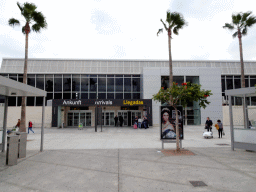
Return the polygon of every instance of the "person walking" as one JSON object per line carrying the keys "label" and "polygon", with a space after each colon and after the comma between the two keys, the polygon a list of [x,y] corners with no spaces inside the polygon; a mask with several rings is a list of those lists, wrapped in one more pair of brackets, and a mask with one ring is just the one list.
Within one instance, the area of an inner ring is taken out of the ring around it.
{"label": "person walking", "polygon": [[29,121],[28,126],[28,135],[30,130],[31,131],[34,133],[34,131],[32,129],[32,125],[33,125],[31,121]]}
{"label": "person walking", "polygon": [[205,125],[208,132],[210,132],[208,131],[212,132],[212,123],[213,125],[212,120],[209,119],[211,118],[207,117],[207,119]]}
{"label": "person walking", "polygon": [[123,118],[121,114],[119,117],[120,127],[122,127],[123,122]]}
{"label": "person walking", "polygon": [[218,130],[219,138],[222,138],[223,130],[223,123],[222,125],[221,120],[217,120],[217,124],[219,128]]}
{"label": "person walking", "polygon": [[21,120],[19,118],[18,121],[15,127],[17,128],[21,128],[20,127]]}
{"label": "person walking", "polygon": [[118,127],[118,118],[117,114],[114,118],[115,123],[115,127]]}

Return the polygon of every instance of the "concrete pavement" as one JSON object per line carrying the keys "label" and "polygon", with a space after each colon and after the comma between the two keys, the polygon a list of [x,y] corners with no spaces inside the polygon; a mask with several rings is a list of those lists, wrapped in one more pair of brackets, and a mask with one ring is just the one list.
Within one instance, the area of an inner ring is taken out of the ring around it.
{"label": "concrete pavement", "polygon": [[[27,157],[19,160],[18,165],[12,166],[2,166],[0,172],[0,187],[1,191],[125,191],[223,191],[255,191],[256,185],[256,153],[238,149],[231,151],[228,127],[224,127],[226,134],[223,139],[216,138],[216,130],[214,130],[214,139],[205,139],[202,137],[203,127],[199,126],[189,126],[184,128],[184,136],[183,147],[196,154],[192,156],[165,156],[161,151],[161,142],[159,139],[159,128],[155,127],[149,129],[135,130],[131,128],[104,128],[102,132],[95,133],[93,128],[81,130],[73,129],[45,129],[45,137],[44,152],[39,153],[40,133],[40,129],[35,129],[36,133],[28,135],[27,152]],[[194,187],[189,181],[203,181],[208,186]],[[165,144],[166,149],[175,149],[175,144]],[[226,145],[216,145],[218,144],[228,144]]]}

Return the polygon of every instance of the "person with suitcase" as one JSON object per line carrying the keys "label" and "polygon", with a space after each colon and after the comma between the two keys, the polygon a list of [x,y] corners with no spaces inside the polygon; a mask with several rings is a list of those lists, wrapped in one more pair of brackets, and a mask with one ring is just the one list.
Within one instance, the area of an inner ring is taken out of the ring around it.
{"label": "person with suitcase", "polygon": [[212,123],[213,125],[212,120],[211,121],[209,117],[208,116],[205,124],[205,130],[206,128],[209,133],[209,131],[212,132]]}

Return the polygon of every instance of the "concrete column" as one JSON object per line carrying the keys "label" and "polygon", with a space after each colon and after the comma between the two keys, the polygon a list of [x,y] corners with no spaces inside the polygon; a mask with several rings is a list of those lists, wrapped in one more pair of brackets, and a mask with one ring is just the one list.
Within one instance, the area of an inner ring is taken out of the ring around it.
{"label": "concrete column", "polygon": [[43,151],[43,147],[44,133],[44,122],[45,108],[45,97],[43,97],[43,101],[42,114],[42,119],[41,134],[41,140],[40,151],[42,152]]}
{"label": "concrete column", "polygon": [[229,102],[229,112],[230,124],[230,128],[231,142],[231,150],[235,151],[234,150],[234,134],[233,125],[233,121],[232,106],[232,102],[231,97],[230,95],[228,100]]}
{"label": "concrete column", "polygon": [[2,147],[2,152],[5,152],[6,140],[7,127],[5,126],[7,126],[7,122],[8,108],[8,96],[6,96],[5,99],[4,113],[3,126],[3,132]]}

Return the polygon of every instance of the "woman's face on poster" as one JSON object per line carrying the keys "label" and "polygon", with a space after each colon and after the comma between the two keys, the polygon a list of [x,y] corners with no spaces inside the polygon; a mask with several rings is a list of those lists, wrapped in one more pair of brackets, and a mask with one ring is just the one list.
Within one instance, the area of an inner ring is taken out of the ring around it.
{"label": "woman's face on poster", "polygon": [[165,122],[169,121],[169,115],[166,111],[164,114],[163,112],[163,121]]}

